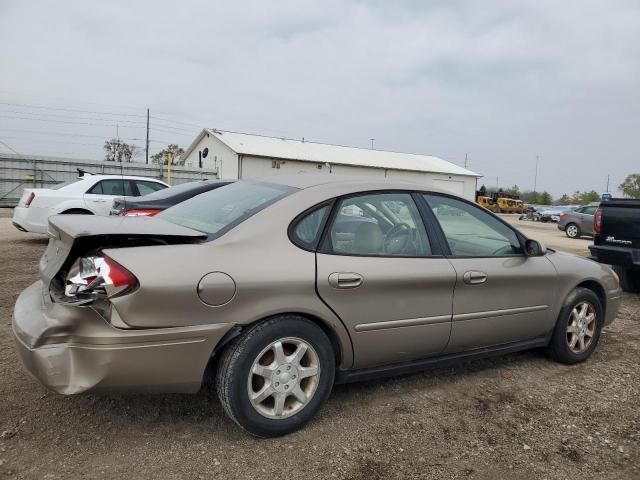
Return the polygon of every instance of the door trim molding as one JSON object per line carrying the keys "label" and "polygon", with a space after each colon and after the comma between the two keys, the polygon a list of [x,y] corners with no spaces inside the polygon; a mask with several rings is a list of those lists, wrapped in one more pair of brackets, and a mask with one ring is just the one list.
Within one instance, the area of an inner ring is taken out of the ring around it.
{"label": "door trim molding", "polygon": [[534,312],[545,310],[550,307],[547,305],[538,305],[534,306],[522,307],[514,308],[497,310],[466,313],[458,314],[454,314],[452,319],[454,322],[459,321],[463,321],[494,317]]}
{"label": "door trim molding", "polygon": [[451,322],[451,315],[447,314],[448,315],[442,315],[436,316],[415,318],[367,323],[358,324],[353,328],[357,332],[361,332],[386,329],[433,324],[446,323]]}
{"label": "door trim molding", "polygon": [[486,358],[545,346],[550,342],[551,332],[543,337],[500,345],[444,355],[437,355],[407,362],[358,369],[344,370],[337,370],[335,383],[339,384],[376,379],[396,375],[409,374],[436,368],[453,366],[465,360]]}

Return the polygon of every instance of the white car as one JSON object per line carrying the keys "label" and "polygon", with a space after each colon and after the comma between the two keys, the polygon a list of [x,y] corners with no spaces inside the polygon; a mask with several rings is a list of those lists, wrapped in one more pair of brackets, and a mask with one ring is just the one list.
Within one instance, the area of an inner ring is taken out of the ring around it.
{"label": "white car", "polygon": [[59,214],[80,214],[108,216],[114,199],[126,196],[142,196],[169,187],[166,183],[151,178],[131,176],[109,175],[85,175],[76,180],[60,184],[50,188],[29,188],[25,189],[17,207],[14,208],[13,219],[13,225],[21,231],[37,233],[46,233],[49,216]]}

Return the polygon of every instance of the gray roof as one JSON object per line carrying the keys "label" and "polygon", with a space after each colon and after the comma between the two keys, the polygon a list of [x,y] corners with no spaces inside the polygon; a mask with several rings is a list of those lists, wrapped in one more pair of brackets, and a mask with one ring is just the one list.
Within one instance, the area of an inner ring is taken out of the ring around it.
{"label": "gray roof", "polygon": [[327,163],[335,165],[363,166],[388,169],[449,174],[476,177],[481,175],[435,156],[393,152],[327,144],[298,140],[232,132],[213,129],[204,129],[185,152],[184,157],[190,154],[205,135],[213,136],[238,154],[319,163]]}

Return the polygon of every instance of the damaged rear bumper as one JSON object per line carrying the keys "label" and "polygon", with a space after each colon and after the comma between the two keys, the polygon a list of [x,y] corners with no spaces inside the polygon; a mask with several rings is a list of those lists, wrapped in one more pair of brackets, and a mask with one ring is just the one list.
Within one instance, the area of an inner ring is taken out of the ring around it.
{"label": "damaged rear bumper", "polygon": [[13,319],[13,331],[19,356],[26,370],[47,388],[62,394],[74,394],[92,390],[152,391],[196,393],[200,387],[206,366],[218,342],[233,325],[223,324],[140,330],[115,328],[91,308],[58,304],[51,301],[41,282],[36,282],[21,293],[15,307]]}

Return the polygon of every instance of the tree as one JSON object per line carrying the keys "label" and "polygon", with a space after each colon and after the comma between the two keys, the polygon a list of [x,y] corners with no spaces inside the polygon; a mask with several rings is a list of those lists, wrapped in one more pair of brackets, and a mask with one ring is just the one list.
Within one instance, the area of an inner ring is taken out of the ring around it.
{"label": "tree", "polygon": [[514,185],[510,188],[504,189],[504,193],[507,197],[516,199],[520,198],[521,194],[518,185]]}
{"label": "tree", "polygon": [[536,205],[537,204],[541,204],[540,193],[531,191],[525,191],[521,193],[520,198],[523,202]]}
{"label": "tree", "polygon": [[629,174],[624,181],[620,184],[618,188],[622,192],[624,196],[632,198],[640,198],[640,174]]}
{"label": "tree", "polygon": [[169,153],[173,154],[172,155],[172,165],[184,165],[185,159],[180,157],[184,154],[184,149],[176,144],[169,144],[166,148],[155,154],[151,156],[152,163],[166,165],[168,160]]}
{"label": "tree", "polygon": [[131,145],[127,143],[114,138],[110,139],[112,140],[105,141],[103,148],[105,152],[105,161],[124,162],[131,163],[138,151],[137,147],[135,145]]}
{"label": "tree", "polygon": [[549,192],[545,191],[544,191],[540,194],[539,198],[540,200],[540,204],[545,205],[551,205],[552,203],[552,197]]}
{"label": "tree", "polygon": [[561,205],[567,205],[571,204],[571,198],[566,194],[564,194],[555,202]]}

